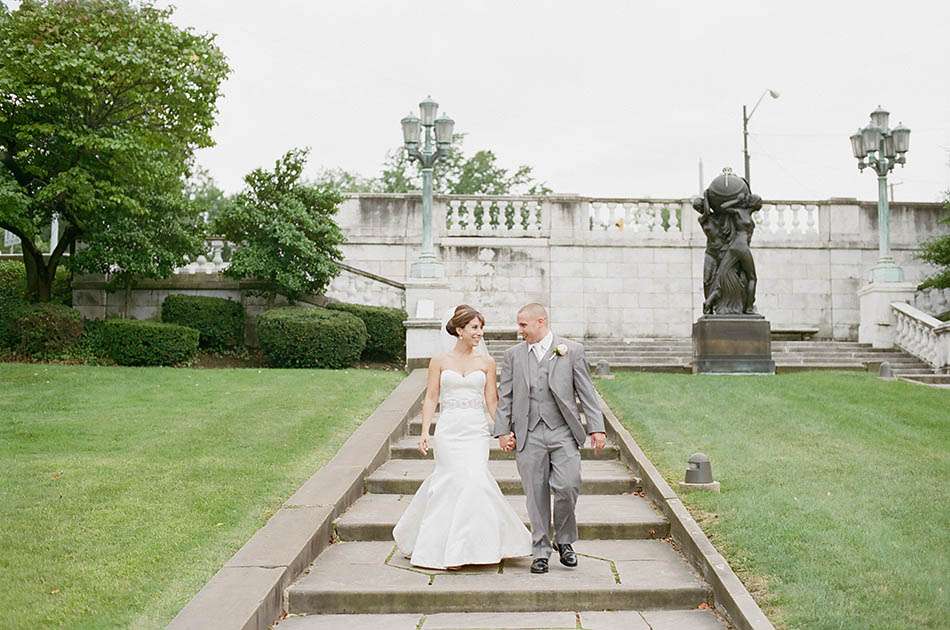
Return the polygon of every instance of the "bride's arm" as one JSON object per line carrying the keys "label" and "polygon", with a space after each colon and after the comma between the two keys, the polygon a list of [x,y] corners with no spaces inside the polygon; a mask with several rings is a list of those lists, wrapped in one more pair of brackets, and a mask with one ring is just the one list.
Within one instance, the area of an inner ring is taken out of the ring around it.
{"label": "bride's arm", "polygon": [[429,431],[439,398],[440,389],[441,361],[441,356],[435,356],[430,359],[427,376],[427,381],[426,392],[422,408],[422,428],[420,438],[420,449],[424,454],[427,449],[428,443]]}
{"label": "bride's arm", "polygon": [[486,375],[487,375],[484,395],[487,410],[490,417],[494,420],[498,404],[498,391],[496,378],[496,361],[489,355],[487,359]]}

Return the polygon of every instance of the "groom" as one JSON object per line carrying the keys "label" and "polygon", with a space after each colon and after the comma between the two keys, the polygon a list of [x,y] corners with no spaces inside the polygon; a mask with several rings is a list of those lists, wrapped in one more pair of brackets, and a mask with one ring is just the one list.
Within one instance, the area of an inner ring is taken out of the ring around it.
{"label": "groom", "polygon": [[[574,507],[581,487],[581,448],[588,434],[597,453],[605,446],[604,422],[589,372],[582,344],[557,337],[549,330],[547,310],[540,304],[531,303],[522,307],[517,316],[518,328],[526,342],[506,350],[499,387],[499,398],[493,433],[504,451],[516,450],[516,462],[525,492],[528,512],[532,528],[533,552],[532,573],[546,573],[552,544],[549,535],[551,520],[551,496],[553,492],[555,543],[562,564],[569,567],[577,566],[577,557],[571,546],[578,538]],[[587,421],[586,429],[581,423],[576,398],[580,400]]]}

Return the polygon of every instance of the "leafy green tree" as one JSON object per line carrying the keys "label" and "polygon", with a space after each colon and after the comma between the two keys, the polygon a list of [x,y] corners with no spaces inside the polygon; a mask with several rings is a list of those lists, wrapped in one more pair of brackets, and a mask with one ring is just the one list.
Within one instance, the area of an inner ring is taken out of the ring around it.
{"label": "leafy green tree", "polygon": [[[500,195],[517,194],[540,195],[550,193],[551,189],[541,182],[534,180],[532,167],[523,164],[512,171],[498,165],[496,155],[491,150],[480,150],[470,157],[466,157],[462,149],[465,134],[455,134],[449,153],[436,163],[433,174],[433,191],[438,194],[477,194]],[[422,190],[421,171],[417,162],[409,157],[402,146],[388,152],[381,175],[376,178],[369,178],[340,169],[325,169],[316,177],[316,182],[328,185],[342,192],[363,192],[404,193]]]}
{"label": "leafy green tree", "polygon": [[339,168],[322,169],[313,181],[313,185],[325,185],[341,192],[352,193],[375,193],[384,192],[379,178],[370,178]]}
{"label": "leafy green tree", "polygon": [[186,181],[184,187],[185,196],[192,205],[194,210],[203,218],[206,223],[213,223],[215,218],[229,201],[229,197],[219,188],[208,170],[200,166],[195,166],[190,176]]}
{"label": "leafy green tree", "polygon": [[[120,277],[169,275],[185,254],[196,254],[202,243],[196,212],[182,189],[194,149],[210,145],[219,87],[229,68],[211,36],[180,29],[170,22],[171,10],[129,0],[24,0],[16,10],[0,12],[0,226],[20,237],[30,296],[33,301],[49,301],[52,280],[65,252],[81,241],[69,264],[74,271],[117,272]],[[56,214],[62,230],[56,249],[45,259],[39,242]]]}
{"label": "leafy green tree", "polygon": [[[522,194],[537,195],[550,193],[551,189],[534,178],[532,166],[522,165],[511,171],[497,164],[497,156],[491,150],[480,150],[470,157],[465,156],[462,149],[465,134],[454,134],[449,154],[436,163],[433,174],[433,192],[444,194],[482,194],[495,195]],[[402,147],[392,150],[388,155],[380,178],[384,192],[408,192],[422,189],[421,172],[417,161],[410,158]]]}
{"label": "leafy green tree", "polygon": [[308,293],[322,293],[331,280],[340,272],[337,263],[343,259],[340,246],[344,241],[343,233],[333,219],[343,195],[329,185],[314,186],[301,182],[301,175],[308,154],[307,150],[293,149],[277,161],[273,170],[256,169],[245,177],[246,188],[222,209],[212,229],[236,245],[230,265],[224,273],[233,277],[253,279],[264,282],[265,288],[259,292],[271,300],[278,294],[293,301]]}
{"label": "leafy green tree", "polygon": [[[931,239],[924,243],[918,255],[921,259],[938,267],[938,272],[921,283],[920,288],[950,288],[950,233]],[[950,225],[950,192],[948,192],[944,205],[943,216],[940,223]]]}

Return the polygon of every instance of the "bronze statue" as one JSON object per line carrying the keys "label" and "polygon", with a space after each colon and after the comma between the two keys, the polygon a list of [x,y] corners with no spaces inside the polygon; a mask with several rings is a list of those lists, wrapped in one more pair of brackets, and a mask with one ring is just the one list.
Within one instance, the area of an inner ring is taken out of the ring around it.
{"label": "bronze statue", "polygon": [[707,238],[704,268],[704,314],[755,314],[754,306],[757,279],[750,244],[755,225],[751,214],[761,208],[763,199],[752,193],[745,179],[732,173],[731,169],[725,168],[723,173],[714,179],[701,197],[692,199],[692,206],[701,214],[699,222]]}

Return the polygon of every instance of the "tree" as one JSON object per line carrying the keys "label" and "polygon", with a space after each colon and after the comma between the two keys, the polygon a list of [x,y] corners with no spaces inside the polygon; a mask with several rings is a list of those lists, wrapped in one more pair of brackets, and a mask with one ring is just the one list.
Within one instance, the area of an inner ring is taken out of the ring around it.
{"label": "tree", "polygon": [[215,218],[229,201],[229,197],[218,187],[210,173],[205,167],[195,166],[190,176],[186,181],[184,187],[184,195],[192,205],[194,210],[202,217],[205,223],[213,223]]}
{"label": "tree", "polygon": [[[194,206],[184,195],[183,186],[195,148],[209,146],[220,84],[229,71],[223,55],[213,42],[213,37],[177,28],[169,20],[172,10],[127,0],[24,0],[16,11],[0,13],[0,226],[21,238],[31,300],[49,301],[51,281],[64,253],[78,242],[83,243],[68,264],[76,271],[157,277],[169,275],[185,254],[196,254],[203,244]],[[38,242],[56,214],[62,230],[58,245],[46,260]]]}
{"label": "tree", "polygon": [[[467,159],[462,150],[464,134],[455,134],[448,155],[437,161],[433,175],[433,191],[438,194],[478,194],[501,195],[517,194],[540,195],[550,193],[552,189],[534,179],[532,166],[521,165],[512,171],[499,166],[494,152],[487,150],[478,151]],[[422,190],[421,172],[417,162],[409,157],[402,146],[387,153],[381,176],[371,179],[340,169],[325,169],[317,176],[316,181],[333,187],[342,192],[365,192],[404,193]]]}
{"label": "tree", "polygon": [[333,219],[343,198],[339,192],[328,185],[313,186],[300,181],[308,150],[292,149],[276,162],[274,170],[256,169],[245,177],[246,188],[221,210],[213,227],[214,231],[237,245],[226,273],[232,277],[253,279],[264,282],[265,288],[259,292],[271,300],[280,294],[293,301],[308,293],[322,293],[331,280],[340,272],[337,263],[343,259],[340,246],[344,241],[343,233]]}
{"label": "tree", "polygon": [[[919,288],[950,288],[950,233],[929,240],[923,243],[921,250],[918,254],[919,258],[938,267],[937,273],[929,277],[921,284]],[[943,216],[940,222],[944,224],[950,225],[950,191],[948,191],[944,204]]]}
{"label": "tree", "polygon": [[[538,195],[550,193],[552,189],[534,179],[532,166],[520,165],[513,172],[498,165],[494,151],[480,150],[467,159],[462,150],[465,134],[455,134],[448,155],[437,162],[433,174],[433,192],[444,194],[480,194],[497,195],[520,194]],[[384,192],[408,192],[422,189],[421,171],[417,162],[409,157],[401,146],[388,154],[380,179]]]}

